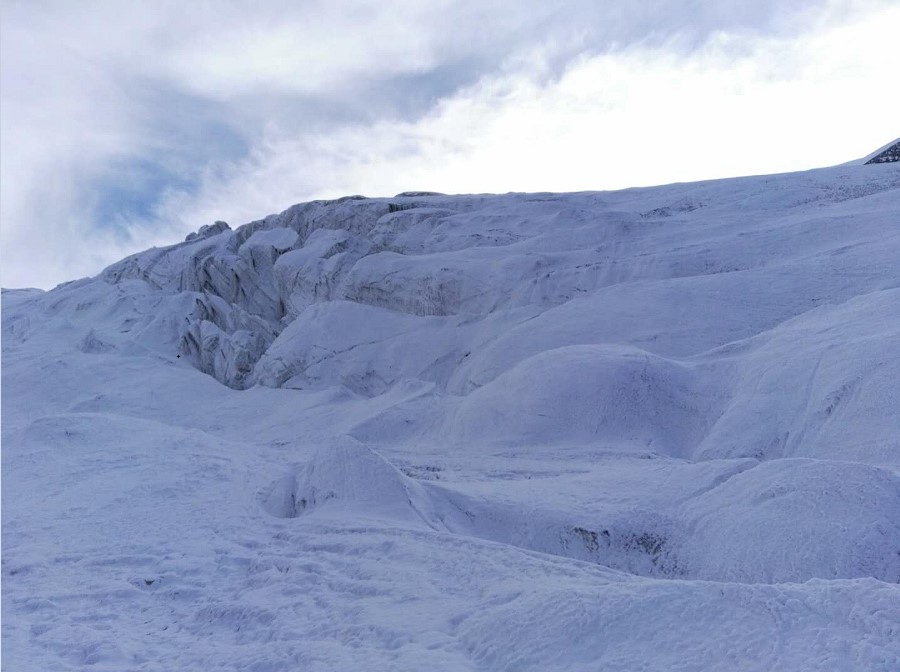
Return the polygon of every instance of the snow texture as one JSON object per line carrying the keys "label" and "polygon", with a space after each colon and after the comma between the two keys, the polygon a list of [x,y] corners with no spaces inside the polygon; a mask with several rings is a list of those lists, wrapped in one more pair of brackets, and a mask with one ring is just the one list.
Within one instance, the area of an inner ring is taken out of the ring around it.
{"label": "snow texture", "polygon": [[130,256],[100,274],[53,289],[3,291],[3,669],[74,670],[535,670],[864,670],[889,672],[900,666],[900,165],[860,162],[822,170],[609,192],[449,196],[429,191],[306,203],[235,229],[218,221],[175,245]]}

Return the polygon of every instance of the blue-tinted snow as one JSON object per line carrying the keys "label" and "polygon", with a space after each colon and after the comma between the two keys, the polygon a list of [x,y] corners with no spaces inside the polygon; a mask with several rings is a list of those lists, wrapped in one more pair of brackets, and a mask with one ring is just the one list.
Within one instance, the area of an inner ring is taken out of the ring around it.
{"label": "blue-tinted snow", "polygon": [[900,165],[883,164],[602,193],[471,196],[422,195],[301,205],[242,228],[130,257],[98,276],[48,291],[3,291],[3,663],[10,670],[840,670],[897,670],[900,664]]}

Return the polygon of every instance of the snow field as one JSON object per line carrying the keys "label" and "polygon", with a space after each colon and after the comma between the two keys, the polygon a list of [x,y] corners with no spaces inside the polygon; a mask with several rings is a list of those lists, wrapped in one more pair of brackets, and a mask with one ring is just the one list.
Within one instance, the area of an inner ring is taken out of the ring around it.
{"label": "snow field", "polygon": [[123,260],[100,275],[44,292],[17,290],[3,292],[3,667],[12,670],[730,670],[897,670],[900,664],[900,469],[896,407],[900,396],[900,169],[883,164],[605,193],[447,197],[424,195],[305,204],[233,231],[225,230]]}

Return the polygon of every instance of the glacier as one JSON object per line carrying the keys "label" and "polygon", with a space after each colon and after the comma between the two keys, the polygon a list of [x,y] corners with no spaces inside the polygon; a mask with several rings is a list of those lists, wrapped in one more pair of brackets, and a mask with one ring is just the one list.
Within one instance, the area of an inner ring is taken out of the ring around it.
{"label": "glacier", "polygon": [[236,228],[216,221],[177,244],[145,251],[50,291],[2,290],[3,666],[11,670],[748,670],[900,670],[900,164],[872,158],[810,171],[605,192],[475,195],[405,192],[389,199],[358,196],[302,204]]}

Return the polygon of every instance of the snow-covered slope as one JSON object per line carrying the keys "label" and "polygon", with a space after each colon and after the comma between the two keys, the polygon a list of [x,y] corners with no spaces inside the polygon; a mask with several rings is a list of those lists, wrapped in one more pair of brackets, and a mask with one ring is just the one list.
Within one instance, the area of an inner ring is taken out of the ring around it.
{"label": "snow-covered slope", "polygon": [[895,670],[900,663],[900,165],[886,163],[614,192],[459,196],[419,193],[302,204],[234,230],[219,222],[168,248],[148,250],[51,292],[11,290],[3,292],[3,656],[5,669],[466,670]]}

